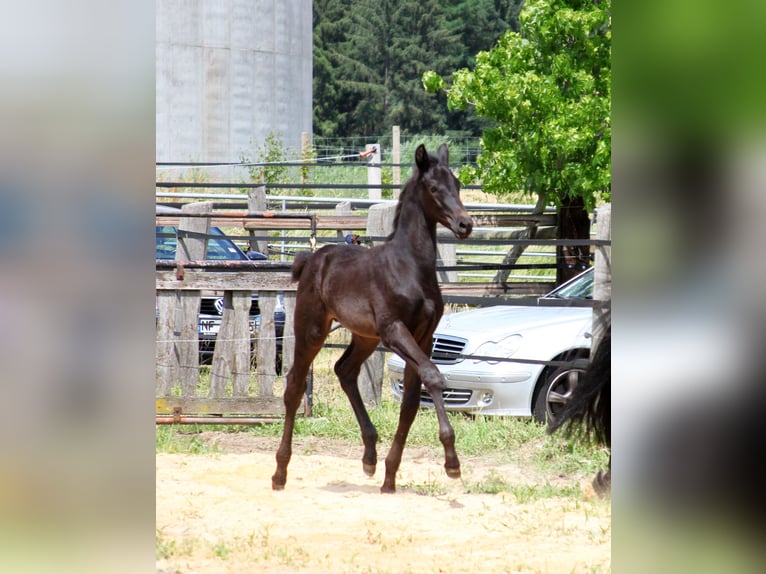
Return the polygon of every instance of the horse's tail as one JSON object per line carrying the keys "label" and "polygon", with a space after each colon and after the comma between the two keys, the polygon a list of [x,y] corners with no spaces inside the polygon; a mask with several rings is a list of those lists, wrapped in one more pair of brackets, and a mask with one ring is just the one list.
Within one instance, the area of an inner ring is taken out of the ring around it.
{"label": "horse's tail", "polygon": [[592,439],[599,444],[610,446],[611,440],[611,331],[608,327],[584,376],[573,391],[569,401],[566,406],[552,422],[549,428],[550,433],[562,428],[566,435]]}
{"label": "horse's tail", "polygon": [[291,269],[292,281],[299,281],[302,273],[305,266],[312,254],[312,252],[305,251],[297,254],[294,259]]}

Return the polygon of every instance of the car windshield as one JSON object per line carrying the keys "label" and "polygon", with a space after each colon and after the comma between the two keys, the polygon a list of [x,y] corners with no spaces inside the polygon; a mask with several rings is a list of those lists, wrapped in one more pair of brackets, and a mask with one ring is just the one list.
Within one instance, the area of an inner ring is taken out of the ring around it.
{"label": "car windshield", "polygon": [[[247,256],[241,251],[231,239],[227,238],[223,232],[217,227],[211,227],[208,235],[216,236],[208,239],[207,254],[207,259],[212,260],[248,260]],[[156,226],[156,259],[171,260],[175,258],[177,240],[176,236],[177,228],[174,226]]]}
{"label": "car windshield", "polygon": [[593,267],[582,274],[547,294],[544,298],[548,299],[552,298],[559,299],[592,299],[593,295],[593,284],[594,278]]}

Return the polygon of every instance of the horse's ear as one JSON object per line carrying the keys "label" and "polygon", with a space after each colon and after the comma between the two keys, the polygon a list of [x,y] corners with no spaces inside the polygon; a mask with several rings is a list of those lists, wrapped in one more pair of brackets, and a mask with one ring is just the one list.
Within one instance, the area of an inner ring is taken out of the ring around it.
{"label": "horse's ear", "polygon": [[417,148],[415,152],[415,161],[417,166],[422,173],[428,170],[430,166],[430,162],[428,153],[424,145],[420,144]]}
{"label": "horse's ear", "polygon": [[440,163],[446,167],[450,166],[449,165],[449,152],[446,143],[442,143],[438,149],[437,154]]}

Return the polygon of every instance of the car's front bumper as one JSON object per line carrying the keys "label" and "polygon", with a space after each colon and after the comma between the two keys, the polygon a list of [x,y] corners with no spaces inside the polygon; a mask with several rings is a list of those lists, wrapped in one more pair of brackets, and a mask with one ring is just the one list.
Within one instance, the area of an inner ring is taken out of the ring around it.
{"label": "car's front bumper", "polygon": [[[517,416],[531,416],[531,399],[534,386],[541,369],[536,365],[522,365],[511,363],[505,363],[493,365],[482,363],[487,369],[476,369],[464,362],[458,365],[438,366],[445,380],[445,387],[442,394],[446,409],[452,411],[460,411],[472,414],[483,414]],[[397,399],[401,401],[403,389],[403,369],[397,365],[389,363],[389,373],[392,392]],[[424,387],[421,391],[421,406],[432,407],[434,403]]]}

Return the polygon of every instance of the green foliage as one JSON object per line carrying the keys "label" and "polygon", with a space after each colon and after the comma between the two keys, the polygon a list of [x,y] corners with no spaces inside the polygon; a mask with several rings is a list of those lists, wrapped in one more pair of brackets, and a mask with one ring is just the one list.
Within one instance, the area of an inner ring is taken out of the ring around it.
{"label": "green foliage", "polygon": [[421,87],[421,74],[431,68],[442,74],[472,63],[477,50],[490,47],[504,31],[517,26],[518,7],[523,0],[314,0],[314,133],[323,136],[370,135],[380,134],[398,124],[404,133],[432,132],[479,135],[481,123],[472,112],[450,112],[446,107],[446,97],[442,94],[435,96],[424,93]]}
{"label": "green foliage", "polygon": [[[291,152],[285,145],[281,137],[276,132],[270,132],[265,138],[264,143],[256,148],[256,165],[248,166],[248,171],[253,182],[264,183],[287,183],[289,180],[288,167],[282,164],[290,159]],[[250,159],[244,156],[240,158],[243,163],[250,163]]]}
{"label": "green foliage", "polygon": [[[595,3],[572,0],[528,0],[520,15],[520,30],[506,32],[491,50],[477,54],[474,68],[462,68],[453,74],[452,83],[446,88],[448,108],[455,109],[475,108],[478,114],[493,122],[482,134],[482,151],[475,168],[464,168],[459,175],[465,183],[480,179],[486,192],[502,196],[521,190],[542,196],[546,203],[563,204],[567,198],[582,197],[588,210],[592,209],[598,199],[608,200],[611,192],[610,170],[611,166],[611,0]],[[439,89],[440,83],[435,72],[424,74],[423,83],[428,90]]]}

